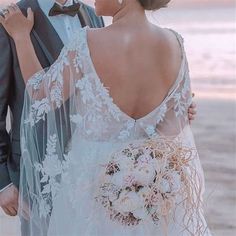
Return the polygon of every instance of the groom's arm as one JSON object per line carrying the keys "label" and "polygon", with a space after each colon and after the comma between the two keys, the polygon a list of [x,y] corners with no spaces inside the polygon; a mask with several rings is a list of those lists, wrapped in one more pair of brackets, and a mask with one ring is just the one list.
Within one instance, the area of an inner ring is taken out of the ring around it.
{"label": "groom's arm", "polygon": [[11,183],[11,182],[7,166],[7,162],[10,151],[10,138],[8,133],[6,129],[6,123],[7,111],[9,103],[10,83],[12,76],[12,66],[11,49],[9,39],[5,31],[1,25],[0,28],[0,191]]}
{"label": "groom's arm", "polygon": [[9,134],[6,129],[6,122],[7,112],[8,106],[10,102],[10,96],[11,86],[13,79],[13,72],[12,63],[13,65],[12,53],[10,43],[10,39],[5,31],[1,25],[0,27],[0,206],[4,211],[7,215],[14,216],[17,214],[18,204],[18,189],[10,182],[12,182],[10,178],[8,169],[7,164],[8,159],[11,154],[10,143],[10,138]]}

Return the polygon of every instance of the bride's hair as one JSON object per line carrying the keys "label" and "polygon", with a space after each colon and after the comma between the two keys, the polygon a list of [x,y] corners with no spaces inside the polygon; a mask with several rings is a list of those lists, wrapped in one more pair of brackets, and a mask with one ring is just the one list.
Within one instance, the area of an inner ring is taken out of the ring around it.
{"label": "bride's hair", "polygon": [[168,6],[166,5],[172,0],[138,0],[145,10],[157,10],[161,8]]}

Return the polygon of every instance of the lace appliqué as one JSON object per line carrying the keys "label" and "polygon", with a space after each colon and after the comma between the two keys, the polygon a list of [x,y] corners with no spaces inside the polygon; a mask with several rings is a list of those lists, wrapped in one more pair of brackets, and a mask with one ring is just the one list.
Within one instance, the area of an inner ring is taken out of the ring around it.
{"label": "lace appliqu\u00e9", "polygon": [[127,140],[130,136],[135,124],[133,123],[136,123],[130,120],[129,120],[125,123],[124,127],[125,128],[121,130],[118,136],[118,139],[123,141]]}
{"label": "lace appliqu\u00e9", "polygon": [[64,160],[61,160],[57,154],[57,149],[56,151],[57,143],[56,135],[51,135],[48,140],[45,158],[42,162],[43,163],[35,163],[35,168],[41,176],[40,182],[42,187],[40,205],[39,204],[40,210],[39,208],[40,215],[45,217],[49,214],[53,207],[52,203],[55,199],[60,189],[60,182],[62,178],[63,173],[65,173],[68,168],[68,160],[66,155],[64,155]]}
{"label": "lace appliqu\u00e9", "polygon": [[[54,64],[48,69],[50,70],[45,69],[45,70],[37,73],[27,82],[26,88],[29,92],[33,103],[30,108],[31,109],[29,113],[29,118],[25,120],[25,123],[30,123],[33,127],[39,120],[45,120],[46,115],[51,109],[60,108],[63,102],[63,88],[65,79],[63,73],[66,66],[70,66],[72,70],[73,69],[79,74],[81,70],[82,64],[82,60],[79,54],[79,49],[78,45],[80,45],[77,38],[77,40],[71,41],[74,43],[68,45],[63,48],[58,58]],[[75,53],[73,58],[69,59],[70,52]],[[40,89],[42,90],[41,93],[44,93],[44,97],[42,99],[40,93]],[[71,65],[71,59],[73,64]]]}
{"label": "lace appliqu\u00e9", "polygon": [[175,93],[173,97],[175,103],[174,108],[174,109],[176,116],[177,117],[181,116],[186,118],[186,119],[188,118],[186,114],[187,114],[188,109],[192,101],[191,94],[190,96],[191,92],[190,79],[189,79],[187,75],[184,76],[187,76],[184,80],[184,82],[183,86],[180,91]]}

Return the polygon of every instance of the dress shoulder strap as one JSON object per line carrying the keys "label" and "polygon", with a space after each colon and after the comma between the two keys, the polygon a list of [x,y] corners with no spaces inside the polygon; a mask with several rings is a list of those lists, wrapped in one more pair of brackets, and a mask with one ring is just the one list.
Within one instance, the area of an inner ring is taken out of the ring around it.
{"label": "dress shoulder strap", "polygon": [[164,28],[166,29],[173,33],[175,36],[179,44],[181,51],[182,56],[182,60],[186,61],[186,55],[184,45],[184,39],[181,34],[180,34],[174,30],[170,28]]}

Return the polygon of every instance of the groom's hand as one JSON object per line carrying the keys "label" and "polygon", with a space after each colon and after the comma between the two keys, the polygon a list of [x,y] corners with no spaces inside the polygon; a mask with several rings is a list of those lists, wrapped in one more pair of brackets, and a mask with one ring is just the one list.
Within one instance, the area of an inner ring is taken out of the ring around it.
{"label": "groom's hand", "polygon": [[25,17],[17,5],[12,3],[12,4],[7,7],[7,8],[3,10],[2,15],[0,15],[0,22],[11,37],[15,40],[22,37],[22,36],[29,35],[33,27],[34,23],[34,16],[33,12],[30,7],[27,10],[27,17]]}
{"label": "groom's hand", "polygon": [[11,185],[2,192],[0,194],[0,206],[7,215],[11,216],[15,216],[17,215],[18,207],[18,199],[19,193],[17,188],[13,185]]}
{"label": "groom's hand", "polygon": [[[197,103],[193,102],[192,103],[189,108],[188,111],[188,116],[190,125],[191,123],[195,118],[197,113],[196,104]],[[193,99],[195,96],[195,95],[193,92],[192,95]]]}
{"label": "groom's hand", "polygon": [[195,118],[197,113],[196,108],[196,103],[193,102],[190,106],[188,110],[188,117],[190,122],[194,120]]}

